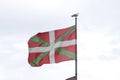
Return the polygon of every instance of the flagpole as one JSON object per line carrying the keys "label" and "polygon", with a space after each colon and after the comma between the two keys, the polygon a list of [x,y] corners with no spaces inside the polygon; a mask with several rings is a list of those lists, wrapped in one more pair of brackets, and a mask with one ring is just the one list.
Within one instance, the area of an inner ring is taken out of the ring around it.
{"label": "flagpole", "polygon": [[[77,47],[76,45],[76,49],[75,60],[75,80],[77,80]],[[72,14],[74,15],[70,16],[75,18],[75,23],[76,31],[76,35],[75,35],[77,40],[77,23],[77,21],[78,13],[76,14]],[[76,39],[76,44],[77,42],[77,41]]]}

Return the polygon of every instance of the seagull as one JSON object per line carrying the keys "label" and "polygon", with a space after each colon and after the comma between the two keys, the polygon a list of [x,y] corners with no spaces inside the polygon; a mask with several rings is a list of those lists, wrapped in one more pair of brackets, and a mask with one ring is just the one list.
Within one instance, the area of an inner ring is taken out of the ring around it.
{"label": "seagull", "polygon": [[74,14],[70,17],[77,17],[79,13],[75,13],[77,14]]}

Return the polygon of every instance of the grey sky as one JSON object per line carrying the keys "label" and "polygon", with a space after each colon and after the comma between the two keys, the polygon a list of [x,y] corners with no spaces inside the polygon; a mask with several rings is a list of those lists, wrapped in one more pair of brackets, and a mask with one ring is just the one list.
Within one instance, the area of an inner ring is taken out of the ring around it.
{"label": "grey sky", "polygon": [[27,61],[28,55],[28,51],[27,42],[30,37],[39,32],[48,31],[63,28],[69,26],[74,25],[74,18],[69,17],[73,14],[78,12],[79,13],[78,22],[78,80],[120,80],[120,8],[120,0],[0,0],[0,38],[1,36],[0,43],[0,80],[37,80],[35,79],[44,80],[64,80],[67,78],[74,76],[74,61],[61,62],[61,63],[56,64],[44,65],[40,67],[35,68],[31,67],[30,66]]}

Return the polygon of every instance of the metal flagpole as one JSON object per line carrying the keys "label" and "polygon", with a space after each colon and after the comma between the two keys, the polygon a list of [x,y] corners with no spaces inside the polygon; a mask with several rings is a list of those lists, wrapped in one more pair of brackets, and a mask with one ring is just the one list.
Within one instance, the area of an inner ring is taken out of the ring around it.
{"label": "metal flagpole", "polygon": [[[77,48],[76,46],[76,50],[75,59],[75,80],[77,80]],[[72,14],[74,15],[70,16],[75,18],[75,22],[76,32],[76,40],[77,38],[77,21],[78,13],[76,14]],[[76,42],[77,44],[77,39]]]}

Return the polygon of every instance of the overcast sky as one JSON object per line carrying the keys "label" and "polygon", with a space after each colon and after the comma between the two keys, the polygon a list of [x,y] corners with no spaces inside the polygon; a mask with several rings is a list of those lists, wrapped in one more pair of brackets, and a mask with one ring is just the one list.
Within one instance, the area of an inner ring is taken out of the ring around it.
{"label": "overcast sky", "polygon": [[40,67],[31,67],[28,63],[27,61],[28,57],[28,47],[27,42],[31,36],[32,36],[39,32],[49,31],[51,30],[64,28],[69,26],[74,25],[74,18],[71,18],[71,15],[75,13],[79,13],[78,20],[78,35],[77,33],[78,39],[78,80],[120,80],[120,0],[0,0],[0,80],[64,80],[70,77],[74,76],[74,61],[68,61],[55,64],[52,64],[44,65]]}

